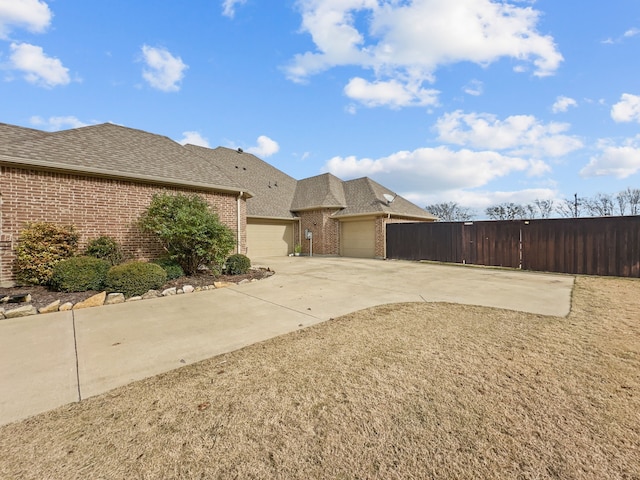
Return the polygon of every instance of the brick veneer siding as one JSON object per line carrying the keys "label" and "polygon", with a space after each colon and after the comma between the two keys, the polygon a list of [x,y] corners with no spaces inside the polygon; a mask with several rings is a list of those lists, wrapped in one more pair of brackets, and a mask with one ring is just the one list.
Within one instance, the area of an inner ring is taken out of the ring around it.
{"label": "brick veneer siding", "polygon": [[309,241],[304,238],[304,233],[307,228],[313,232],[313,254],[324,255],[339,255],[339,221],[330,216],[337,210],[331,209],[320,209],[300,212],[300,227],[302,234],[302,253],[309,254]]}
{"label": "brick veneer siding", "polygon": [[[222,193],[139,183],[127,180],[87,177],[78,175],[2,166],[0,172],[0,283],[10,282],[13,278],[12,266],[15,256],[14,251],[20,230],[29,222],[48,222],[75,226],[80,234],[80,248],[84,247],[88,240],[103,235],[113,236],[122,246],[126,256],[138,259],[153,259],[162,253],[161,247],[150,235],[140,232],[135,223],[144,209],[149,205],[154,194],[163,192],[188,194],[197,193],[215,208],[222,222],[237,233],[237,195],[230,193]],[[246,203],[243,198],[240,202],[241,210],[241,251],[246,251]]]}

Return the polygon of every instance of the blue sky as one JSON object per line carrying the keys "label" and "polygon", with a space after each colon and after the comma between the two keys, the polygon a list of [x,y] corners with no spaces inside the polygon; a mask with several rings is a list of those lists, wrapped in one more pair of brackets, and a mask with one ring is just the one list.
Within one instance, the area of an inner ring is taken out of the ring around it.
{"label": "blue sky", "polygon": [[107,121],[168,136],[179,142],[245,148],[298,179],[329,171],[344,179],[369,176],[421,206],[452,200],[480,212],[495,203],[583,197],[640,187],[640,2],[633,0],[567,2],[546,0],[307,0],[275,2],[252,0],[131,1],[29,0],[0,0],[0,122],[52,131]]}

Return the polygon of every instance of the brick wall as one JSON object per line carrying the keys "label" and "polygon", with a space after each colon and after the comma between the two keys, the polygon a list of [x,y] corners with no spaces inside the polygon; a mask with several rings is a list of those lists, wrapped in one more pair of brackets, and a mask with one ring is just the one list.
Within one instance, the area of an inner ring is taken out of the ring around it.
{"label": "brick wall", "polygon": [[313,254],[324,255],[339,255],[339,221],[330,216],[337,210],[331,209],[321,209],[315,210],[300,212],[302,239],[302,253],[309,254],[309,241],[304,238],[304,233],[307,228],[313,232]]}
{"label": "brick wall", "polygon": [[[152,237],[139,231],[136,222],[143,210],[149,205],[153,195],[160,192],[192,194],[197,193],[215,208],[222,222],[237,233],[237,196],[233,194],[218,193],[145,184],[122,180],[99,178],[2,166],[0,172],[0,284],[11,281],[15,247],[19,232],[27,222],[49,222],[75,226],[79,232],[82,249],[88,240],[103,235],[112,236],[121,244],[127,256],[139,259],[153,258],[162,253],[159,245]],[[246,251],[246,203],[244,198],[241,203],[241,251]]]}

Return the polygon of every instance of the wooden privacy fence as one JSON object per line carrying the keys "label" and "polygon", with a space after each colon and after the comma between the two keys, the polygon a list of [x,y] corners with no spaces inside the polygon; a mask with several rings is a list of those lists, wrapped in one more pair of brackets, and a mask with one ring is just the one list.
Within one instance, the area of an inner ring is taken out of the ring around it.
{"label": "wooden privacy fence", "polygon": [[607,275],[627,277],[640,277],[640,216],[589,218],[437,223],[407,223],[387,224],[386,256],[393,259],[424,260],[519,268],[527,270],[596,275]]}

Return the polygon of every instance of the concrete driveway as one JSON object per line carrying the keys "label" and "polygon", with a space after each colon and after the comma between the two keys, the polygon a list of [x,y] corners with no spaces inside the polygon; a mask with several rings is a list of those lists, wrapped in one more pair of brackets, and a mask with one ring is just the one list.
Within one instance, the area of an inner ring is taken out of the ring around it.
{"label": "concrete driveway", "polygon": [[129,383],[227,352],[345,314],[376,305],[401,302],[450,302],[488,306],[563,317],[569,313],[573,276],[396,261],[317,257],[278,257],[254,260],[254,265],[269,266],[277,274],[260,282],[192,294],[0,321],[0,392],[0,424],[4,424],[99,394]]}

